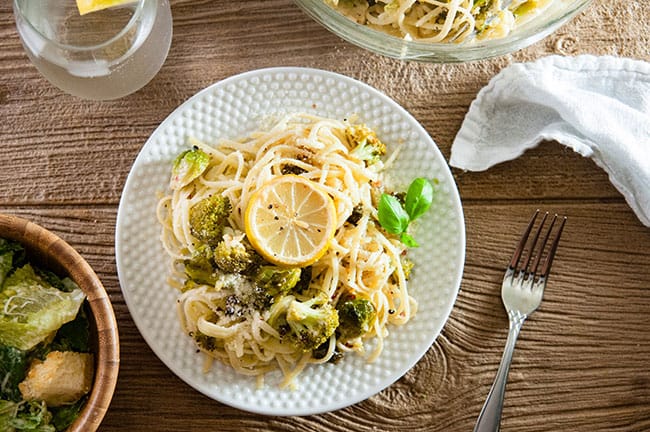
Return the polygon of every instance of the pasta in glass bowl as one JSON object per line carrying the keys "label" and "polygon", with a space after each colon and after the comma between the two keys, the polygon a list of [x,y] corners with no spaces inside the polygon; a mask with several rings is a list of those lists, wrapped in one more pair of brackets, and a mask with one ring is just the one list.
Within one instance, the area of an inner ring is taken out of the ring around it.
{"label": "pasta in glass bowl", "polygon": [[323,26],[348,42],[382,55],[403,60],[442,63],[468,62],[503,55],[526,47],[549,35],[585,8],[592,0],[384,0],[295,0],[296,4],[308,15]]}

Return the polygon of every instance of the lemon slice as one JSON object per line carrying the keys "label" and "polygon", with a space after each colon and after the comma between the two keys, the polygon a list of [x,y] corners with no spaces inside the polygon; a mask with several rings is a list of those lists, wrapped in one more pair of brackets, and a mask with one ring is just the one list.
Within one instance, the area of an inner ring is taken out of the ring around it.
{"label": "lemon slice", "polygon": [[245,231],[250,242],[265,259],[277,265],[304,267],[317,261],[327,250],[336,228],[336,210],[332,199],[323,188],[316,183],[296,175],[283,175],[275,178],[264,184],[250,199],[244,215]]}
{"label": "lemon slice", "polygon": [[111,7],[135,2],[135,0],[78,0],[76,1],[80,16],[88,13],[97,11]]}

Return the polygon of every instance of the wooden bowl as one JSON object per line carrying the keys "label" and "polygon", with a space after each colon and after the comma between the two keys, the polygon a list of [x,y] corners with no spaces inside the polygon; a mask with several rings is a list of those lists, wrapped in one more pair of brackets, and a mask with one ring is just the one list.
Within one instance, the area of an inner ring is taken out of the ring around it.
{"label": "wooden bowl", "polygon": [[90,313],[89,317],[91,340],[95,361],[95,374],[92,388],[87,403],[74,423],[68,428],[67,432],[92,432],[97,430],[108,408],[114,392],[119,368],[119,339],[117,326],[112,306],[107,294],[101,282],[89,264],[65,241],[43,227],[19,217],[0,214],[0,237],[20,242],[25,248],[31,261],[47,269],[63,276],[67,275],[76,282],[86,295]]}

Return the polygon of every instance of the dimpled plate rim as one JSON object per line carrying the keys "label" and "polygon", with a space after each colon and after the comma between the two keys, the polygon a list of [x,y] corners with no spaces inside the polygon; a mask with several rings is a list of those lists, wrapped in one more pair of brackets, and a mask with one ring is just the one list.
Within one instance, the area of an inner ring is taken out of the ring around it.
{"label": "dimpled plate rim", "polygon": [[[151,349],[170,370],[194,389],[215,400],[239,409],[261,414],[281,416],[318,414],[342,408],[362,401],[380,392],[404,375],[426,352],[435,340],[449,316],[458,293],[464,265],[465,243],[464,219],[458,190],[445,159],[429,135],[409,113],[381,92],[354,79],[328,71],[297,67],[281,67],[249,71],[220,81],[200,91],[182,104],[163,121],[142,147],[126,180],[117,215],[115,249],[119,281],[125,301],[136,326]],[[408,288],[419,304],[417,315],[403,327],[391,327],[381,356],[371,364],[358,355],[348,355],[338,364],[311,365],[296,378],[297,389],[279,389],[280,372],[268,374],[263,389],[257,389],[255,379],[239,375],[226,366],[216,362],[207,374],[202,371],[203,361],[190,339],[181,330],[175,311],[176,292],[164,282],[170,262],[159,241],[160,231],[155,212],[158,196],[167,190],[171,162],[182,149],[187,148],[186,137],[191,136],[207,142],[214,142],[220,138],[236,139],[254,131],[268,116],[300,111],[340,119],[357,113],[360,120],[375,129],[391,150],[398,143],[403,143],[399,156],[389,172],[390,181],[396,188],[405,188],[414,176],[425,176],[438,179],[432,209],[416,223],[415,236],[421,246],[409,252],[416,266]]]}

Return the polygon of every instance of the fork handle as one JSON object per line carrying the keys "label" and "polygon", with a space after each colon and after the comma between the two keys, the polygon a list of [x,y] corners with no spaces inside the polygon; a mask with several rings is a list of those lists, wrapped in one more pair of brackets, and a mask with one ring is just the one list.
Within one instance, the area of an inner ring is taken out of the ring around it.
{"label": "fork handle", "polygon": [[510,313],[508,336],[500,364],[496,376],[474,428],[474,432],[494,432],[499,431],[502,410],[507,377],[516,341],[520,330],[526,318],[526,315],[514,313]]}

